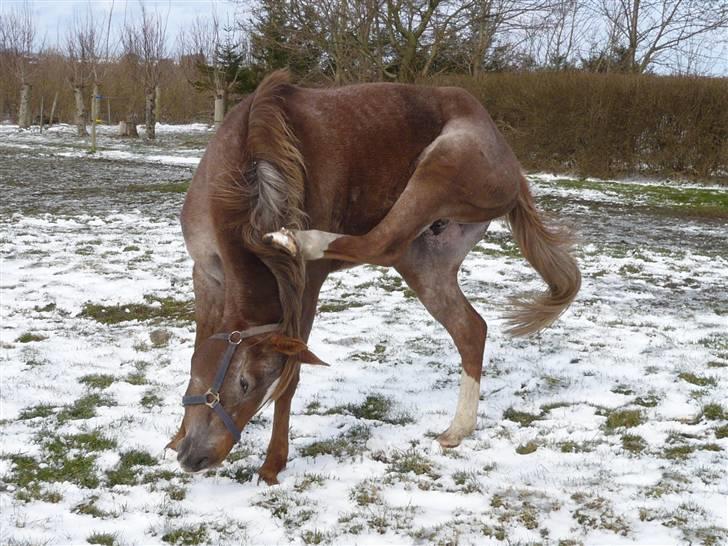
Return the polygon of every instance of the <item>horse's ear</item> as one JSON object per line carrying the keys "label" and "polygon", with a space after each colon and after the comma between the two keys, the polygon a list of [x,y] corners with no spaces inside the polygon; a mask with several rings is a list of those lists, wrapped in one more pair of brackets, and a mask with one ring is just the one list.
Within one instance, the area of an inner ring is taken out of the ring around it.
{"label": "horse's ear", "polygon": [[330,366],[329,364],[323,361],[317,356],[309,350],[307,349],[297,354],[299,358],[302,363],[314,365],[326,366]]}
{"label": "horse's ear", "polygon": [[274,334],[270,339],[270,344],[273,349],[288,356],[296,355],[300,362],[315,365],[329,366],[323,361],[308,349],[307,345],[301,340],[297,338],[288,337],[281,334]]}
{"label": "horse's ear", "polygon": [[270,338],[269,342],[271,347],[276,351],[290,356],[301,352],[302,351],[307,350],[307,345],[300,339],[290,337],[280,334],[273,334]]}

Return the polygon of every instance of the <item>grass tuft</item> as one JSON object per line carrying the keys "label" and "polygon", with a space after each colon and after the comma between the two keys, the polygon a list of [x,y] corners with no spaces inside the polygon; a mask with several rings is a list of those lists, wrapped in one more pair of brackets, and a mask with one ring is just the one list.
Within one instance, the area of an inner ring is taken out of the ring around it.
{"label": "grass tuft", "polygon": [[106,472],[107,482],[110,488],[116,485],[134,485],[140,482],[144,467],[154,466],[157,464],[157,460],[147,452],[138,450],[130,450],[122,454],[115,468]]}
{"label": "grass tuft", "polygon": [[699,376],[693,373],[689,372],[682,372],[677,376],[681,379],[689,383],[699,386],[715,386],[716,382],[715,378],[709,377]]}
{"label": "grass tuft", "polygon": [[25,343],[41,341],[46,340],[48,336],[44,336],[39,334],[35,334],[31,332],[26,332],[17,337],[16,341],[20,343]]}
{"label": "grass tuft", "polygon": [[109,387],[114,381],[114,376],[106,374],[90,374],[84,376],[79,379],[79,382],[90,388],[102,390]]}
{"label": "grass tuft", "polygon": [[533,422],[542,418],[542,415],[538,415],[516,410],[513,407],[506,409],[503,415],[504,418],[517,423],[523,427],[530,426]]}
{"label": "grass tuft", "polygon": [[197,526],[185,526],[166,532],[161,538],[162,541],[174,545],[191,546],[207,542],[208,538],[208,534],[206,525],[202,524]]}
{"label": "grass tuft", "polygon": [[108,546],[114,546],[118,543],[114,534],[95,532],[88,536],[86,540],[87,543]]}
{"label": "grass tuft", "polygon": [[613,430],[617,428],[631,428],[640,425],[643,421],[643,416],[641,410],[634,409],[632,410],[619,410],[611,412],[608,416],[605,425],[608,430]]}
{"label": "grass tuft", "polygon": [[128,321],[150,321],[154,322],[167,321],[190,322],[194,321],[194,302],[177,300],[170,297],[160,297],[147,295],[143,298],[148,302],[144,304],[133,304],[108,306],[89,303],[85,304],[78,317],[93,319],[100,323],[110,325]]}

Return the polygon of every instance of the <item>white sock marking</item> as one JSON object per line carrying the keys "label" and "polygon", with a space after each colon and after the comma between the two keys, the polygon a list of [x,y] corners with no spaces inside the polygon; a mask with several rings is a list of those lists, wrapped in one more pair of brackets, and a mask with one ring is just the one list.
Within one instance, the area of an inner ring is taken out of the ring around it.
{"label": "white sock marking", "polygon": [[305,260],[316,260],[322,258],[325,251],[331,242],[343,236],[342,235],[318,230],[307,230],[294,232],[294,236]]}
{"label": "white sock marking", "polygon": [[448,431],[462,436],[461,438],[471,433],[475,427],[477,416],[477,412],[480,394],[480,383],[471,377],[464,371],[462,371],[460,388],[457,409],[453,420]]}

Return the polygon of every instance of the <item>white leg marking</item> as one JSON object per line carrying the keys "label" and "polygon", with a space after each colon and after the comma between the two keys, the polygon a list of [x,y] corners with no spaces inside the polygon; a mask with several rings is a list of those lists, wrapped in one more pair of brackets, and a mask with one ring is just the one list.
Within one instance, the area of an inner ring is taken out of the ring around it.
{"label": "white leg marking", "polygon": [[462,371],[458,403],[455,415],[449,428],[437,438],[443,447],[455,447],[467,436],[474,430],[476,423],[478,406],[480,394],[480,383]]}
{"label": "white leg marking", "polygon": [[305,260],[316,260],[322,258],[325,251],[331,242],[341,237],[343,235],[316,230],[307,230],[303,231],[298,231],[294,232],[294,236]]}

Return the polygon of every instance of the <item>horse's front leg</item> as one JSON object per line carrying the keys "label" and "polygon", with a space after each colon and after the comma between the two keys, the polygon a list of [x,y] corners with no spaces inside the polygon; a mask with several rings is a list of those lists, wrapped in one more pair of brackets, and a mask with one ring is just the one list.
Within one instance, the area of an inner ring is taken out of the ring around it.
{"label": "horse's front leg", "polygon": [[269,485],[279,484],[277,476],[286,466],[289,448],[289,425],[291,402],[299,380],[299,373],[296,373],[288,387],[275,402],[272,433],[265,460],[259,471],[259,477]]}

